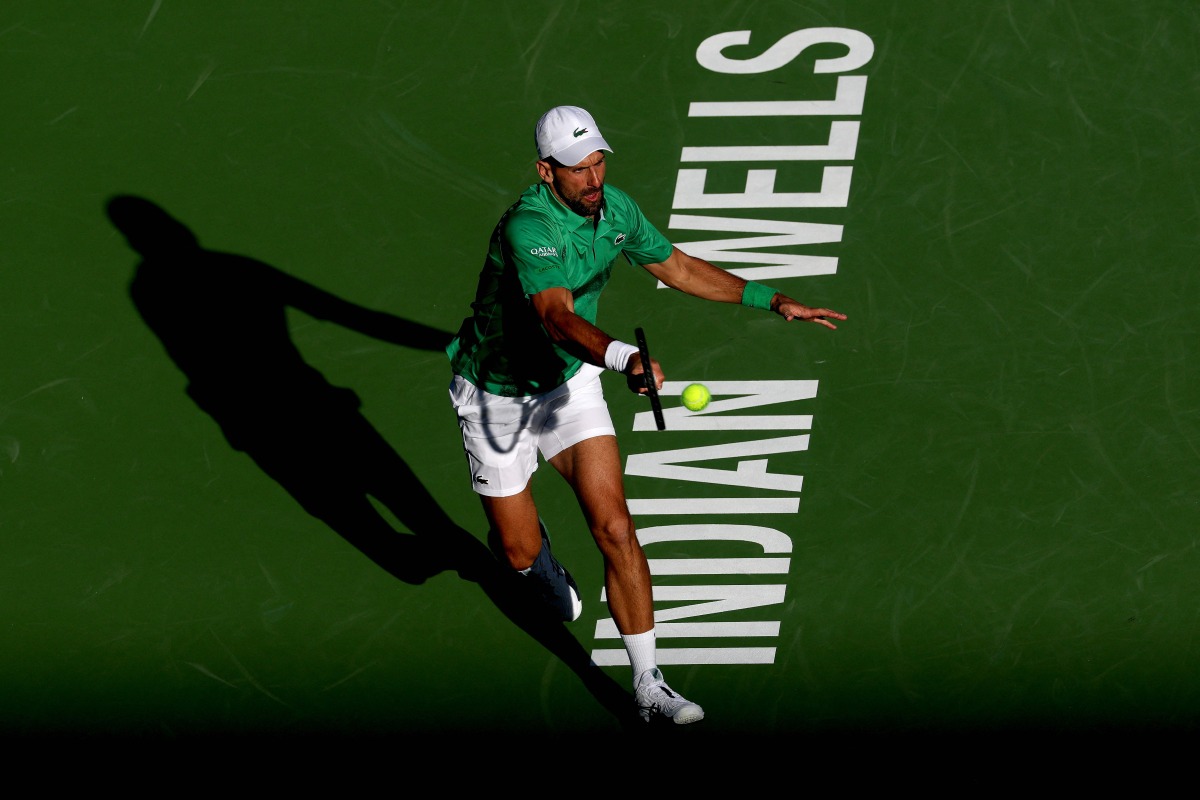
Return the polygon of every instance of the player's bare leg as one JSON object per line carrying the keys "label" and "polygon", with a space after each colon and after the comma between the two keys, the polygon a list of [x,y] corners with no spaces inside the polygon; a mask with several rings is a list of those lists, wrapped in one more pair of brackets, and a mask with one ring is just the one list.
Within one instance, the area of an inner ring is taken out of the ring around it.
{"label": "player's bare leg", "polygon": [[587,523],[603,557],[605,586],[610,610],[617,628],[623,635],[648,631],[654,627],[651,575],[645,555],[636,536],[635,526],[627,506],[616,436],[600,436],[585,440],[560,453],[549,461],[567,480],[576,494]]}
{"label": "player's bare leg", "polygon": [[642,719],[648,722],[657,717],[677,724],[687,724],[703,719],[704,709],[670,689],[657,665],[653,611],[652,583],[648,563],[636,535],[635,526],[627,506],[617,442],[615,436],[602,436],[586,440],[564,451],[549,461],[573,487],[603,557],[609,609],[629,654],[636,702]]}
{"label": "player's bare leg", "polygon": [[498,498],[482,496],[483,506],[490,523],[489,548],[519,574],[536,597],[553,613],[565,623],[578,619],[582,611],[582,602],[578,587],[571,575],[553,556],[548,535],[542,525],[528,484],[523,491],[513,496]]}
{"label": "player's bare leg", "polygon": [[508,564],[519,571],[532,565],[542,547],[538,515],[530,485],[526,485],[525,489],[515,495],[500,497],[479,496],[492,530],[498,539],[504,552],[496,555],[507,559]]}

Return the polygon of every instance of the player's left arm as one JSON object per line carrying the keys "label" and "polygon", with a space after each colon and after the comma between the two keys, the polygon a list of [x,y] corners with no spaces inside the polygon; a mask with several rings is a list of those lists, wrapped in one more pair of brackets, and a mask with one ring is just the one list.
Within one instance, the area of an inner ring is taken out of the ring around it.
{"label": "player's left arm", "polygon": [[[685,253],[677,247],[672,247],[671,254],[662,262],[643,265],[648,272],[668,286],[696,297],[717,302],[740,303],[748,281],[702,259]],[[817,323],[831,329],[838,327],[829,319],[842,320],[848,319],[846,315],[828,308],[810,307],[776,291],[770,301],[770,309],[788,321],[797,319]]]}

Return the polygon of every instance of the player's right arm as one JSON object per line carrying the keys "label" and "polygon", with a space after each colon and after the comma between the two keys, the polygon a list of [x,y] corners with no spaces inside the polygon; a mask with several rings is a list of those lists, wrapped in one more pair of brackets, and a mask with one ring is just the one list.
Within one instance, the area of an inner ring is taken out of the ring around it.
{"label": "player's right arm", "polygon": [[[585,361],[597,366],[606,367],[606,354],[610,346],[616,339],[575,313],[572,292],[564,287],[550,287],[531,296],[531,304],[546,331],[554,343]],[[630,356],[624,372],[629,379],[629,385],[632,390],[643,394],[646,390],[641,377],[644,370],[639,353],[635,352]],[[664,378],[661,366],[656,359],[650,358],[657,385],[661,389]]]}
{"label": "player's right arm", "polygon": [[590,363],[603,366],[605,353],[613,338],[574,312],[574,299],[571,290],[560,286],[545,289],[531,296],[531,304],[544,329],[554,343]]}

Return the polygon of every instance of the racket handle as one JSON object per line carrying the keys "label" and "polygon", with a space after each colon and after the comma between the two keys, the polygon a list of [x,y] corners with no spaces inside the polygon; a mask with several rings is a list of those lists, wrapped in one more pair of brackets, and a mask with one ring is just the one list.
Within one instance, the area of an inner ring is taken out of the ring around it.
{"label": "racket handle", "polygon": [[652,407],[657,429],[661,431],[666,429],[661,402],[658,393],[650,356],[644,330],[639,326],[635,331],[635,335],[640,354],[643,371],[643,378]]}

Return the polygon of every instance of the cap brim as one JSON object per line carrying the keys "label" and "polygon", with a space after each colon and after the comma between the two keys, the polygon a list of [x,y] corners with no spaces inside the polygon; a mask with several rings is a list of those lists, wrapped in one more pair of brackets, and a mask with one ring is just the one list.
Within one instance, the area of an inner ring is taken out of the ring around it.
{"label": "cap brim", "polygon": [[594,152],[602,150],[614,152],[602,136],[591,136],[573,143],[568,147],[555,153],[551,157],[564,166],[573,166],[581,162]]}

